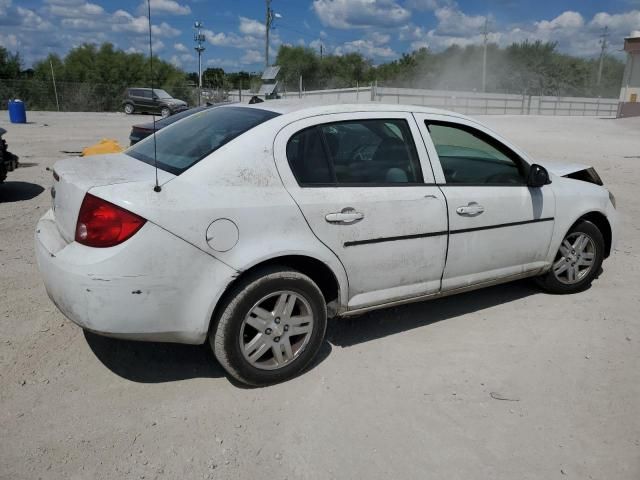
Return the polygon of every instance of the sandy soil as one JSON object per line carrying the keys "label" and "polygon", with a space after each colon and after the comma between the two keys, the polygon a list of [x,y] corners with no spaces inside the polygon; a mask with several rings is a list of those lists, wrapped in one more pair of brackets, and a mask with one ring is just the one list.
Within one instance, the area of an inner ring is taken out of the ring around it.
{"label": "sandy soil", "polygon": [[536,117],[486,117],[481,119],[540,158],[592,163],[616,195],[623,222],[622,238],[591,290],[574,296],[549,296],[522,282],[332,323],[320,360],[308,373],[292,381],[265,389],[241,389],[229,382],[206,347],[124,342],[88,335],[64,318],[47,298],[35,264],[32,235],[36,221],[48,209],[51,174],[45,169],[66,155],[61,150],[76,151],[102,137],[115,137],[125,144],[130,125],[150,118],[115,114],[29,113],[30,125],[8,125],[6,112],[0,112],[11,150],[20,155],[24,167],[12,173],[0,191],[0,479],[65,478],[222,478],[342,478],[551,479],[556,478],[637,480],[640,476],[640,212],[640,120]]}

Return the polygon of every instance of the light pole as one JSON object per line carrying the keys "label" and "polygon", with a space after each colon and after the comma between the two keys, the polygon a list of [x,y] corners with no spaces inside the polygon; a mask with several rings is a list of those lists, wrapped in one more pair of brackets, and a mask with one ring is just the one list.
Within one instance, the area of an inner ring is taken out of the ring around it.
{"label": "light pole", "polygon": [[205,41],[205,36],[202,32],[203,23],[197,20],[194,24],[194,28],[198,30],[194,35],[194,41],[196,42],[196,46],[194,48],[198,54],[198,103],[200,106],[201,100],[202,78],[202,65],[201,61],[202,53],[205,49],[204,43]]}

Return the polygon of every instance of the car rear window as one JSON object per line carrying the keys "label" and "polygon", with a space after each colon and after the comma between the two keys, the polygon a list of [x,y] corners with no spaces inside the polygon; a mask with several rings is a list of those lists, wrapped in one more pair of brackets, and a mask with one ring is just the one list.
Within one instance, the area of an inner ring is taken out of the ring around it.
{"label": "car rear window", "polygon": [[153,135],[129,148],[125,153],[134,158],[151,165],[157,164],[158,168],[174,174],[179,175],[210,154],[237,137],[260,124],[279,115],[278,113],[266,110],[242,107],[221,107],[209,109],[196,113],[157,132],[155,136],[155,156]]}

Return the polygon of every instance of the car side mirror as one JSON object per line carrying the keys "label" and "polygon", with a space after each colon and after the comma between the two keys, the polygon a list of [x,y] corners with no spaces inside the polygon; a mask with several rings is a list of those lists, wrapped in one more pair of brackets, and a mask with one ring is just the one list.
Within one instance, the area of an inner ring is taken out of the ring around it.
{"label": "car side mirror", "polygon": [[527,180],[527,186],[537,188],[541,187],[547,184],[551,183],[548,171],[542,166],[537,164],[532,164],[530,168]]}

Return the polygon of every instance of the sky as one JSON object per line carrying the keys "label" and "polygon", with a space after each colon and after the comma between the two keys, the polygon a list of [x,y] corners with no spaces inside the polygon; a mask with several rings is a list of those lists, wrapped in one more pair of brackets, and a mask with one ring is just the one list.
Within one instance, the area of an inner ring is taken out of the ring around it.
{"label": "sky", "polygon": [[[278,14],[271,32],[270,53],[272,62],[280,44],[301,45],[339,55],[356,51],[368,57],[376,64],[396,59],[403,54],[424,46],[439,51],[453,44],[464,45],[482,44],[484,24],[488,25],[488,40],[503,46],[516,41],[531,40],[556,41],[561,52],[586,57],[599,56],[603,28],[608,27],[609,52],[622,57],[623,37],[640,35],[640,0],[276,0],[272,0],[272,10]],[[126,51],[147,53],[148,49],[148,25],[145,0],[0,0],[0,45],[21,55],[26,67],[50,53],[65,54],[68,50],[85,42],[101,43],[107,41]],[[260,71],[264,66],[265,0],[151,0],[153,45],[155,54],[188,71],[197,71],[197,58],[193,48],[194,20],[203,22],[206,41],[202,67],[221,67],[228,71]]]}

